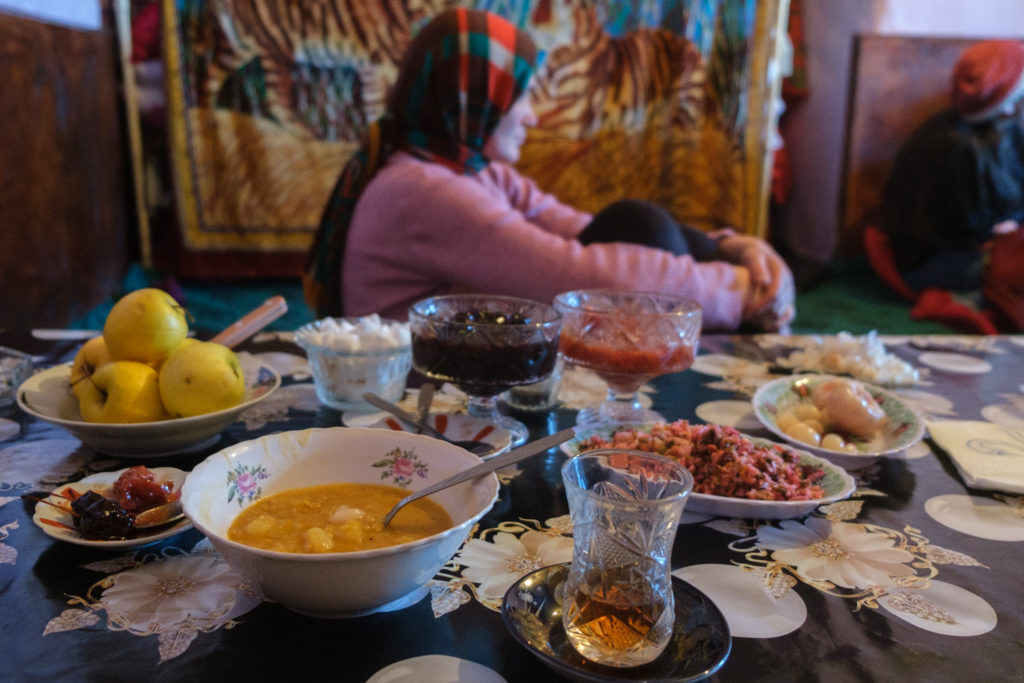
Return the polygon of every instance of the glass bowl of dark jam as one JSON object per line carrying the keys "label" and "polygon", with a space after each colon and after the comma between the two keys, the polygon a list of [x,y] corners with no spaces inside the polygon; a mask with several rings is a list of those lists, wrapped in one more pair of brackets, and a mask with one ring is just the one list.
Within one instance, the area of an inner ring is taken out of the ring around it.
{"label": "glass bowl of dark jam", "polygon": [[411,305],[409,317],[412,346],[413,368],[428,378],[454,384],[468,395],[468,414],[484,417],[512,433],[512,446],[521,445],[529,436],[525,425],[497,412],[497,397],[511,386],[535,383],[550,376],[556,364],[561,315],[552,306],[521,298],[474,294],[456,294],[423,299]]}

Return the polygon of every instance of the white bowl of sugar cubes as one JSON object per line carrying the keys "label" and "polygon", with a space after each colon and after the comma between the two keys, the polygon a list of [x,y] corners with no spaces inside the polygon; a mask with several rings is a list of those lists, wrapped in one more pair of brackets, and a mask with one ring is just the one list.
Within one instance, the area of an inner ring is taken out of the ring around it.
{"label": "white bowl of sugar cubes", "polygon": [[305,350],[311,368],[318,399],[324,404],[343,411],[369,412],[376,410],[362,399],[364,393],[373,392],[394,403],[402,397],[411,365],[411,341],[408,323],[382,318],[376,314],[356,318],[326,318],[301,326],[295,333],[295,342]]}

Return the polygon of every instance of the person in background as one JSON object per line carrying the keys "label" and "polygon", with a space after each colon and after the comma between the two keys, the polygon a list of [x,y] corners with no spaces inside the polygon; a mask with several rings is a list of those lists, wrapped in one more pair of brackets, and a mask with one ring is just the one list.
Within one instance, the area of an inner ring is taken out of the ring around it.
{"label": "person in background", "polygon": [[676,223],[664,209],[639,200],[619,200],[594,216],[559,202],[513,169],[529,127],[537,123],[527,94],[538,55],[530,37],[496,14],[460,8],[440,13],[417,34],[406,51],[384,116],[370,127],[365,143],[345,166],[328,203],[311,251],[304,283],[307,302],[322,316],[379,314],[404,321],[410,304],[431,295],[471,291],[520,297],[547,302],[562,291],[598,287],[658,291],[691,297],[702,305],[705,329],[784,330],[795,314],[793,278],[786,264],[765,241],[726,229],[708,234]]}
{"label": "person in background", "polygon": [[1024,328],[1024,231],[1019,230],[1024,217],[1024,128],[1020,119],[1024,100],[1024,44],[1016,41],[988,40],[973,44],[962,53],[952,72],[951,106],[928,119],[911,135],[898,154],[885,190],[880,225],[889,240],[897,268],[905,283],[917,292],[934,287],[952,291],[978,309],[990,309],[1000,330],[1021,332]]}

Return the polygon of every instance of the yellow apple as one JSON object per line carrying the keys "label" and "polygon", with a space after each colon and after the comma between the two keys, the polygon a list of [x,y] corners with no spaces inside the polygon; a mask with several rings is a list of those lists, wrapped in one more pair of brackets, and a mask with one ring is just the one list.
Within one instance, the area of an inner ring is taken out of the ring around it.
{"label": "yellow apple", "polygon": [[132,423],[157,421],[169,418],[161,400],[158,382],[158,373],[151,366],[134,361],[113,360],[99,367],[91,376],[84,379],[78,385],[79,408],[84,421],[101,423]]}
{"label": "yellow apple", "polygon": [[217,411],[238,405],[244,396],[245,388],[245,378],[237,357],[229,348],[213,342],[197,341],[176,349],[162,364],[159,374],[159,387],[164,406],[172,417],[188,417]]}
{"label": "yellow apple", "polygon": [[95,373],[98,368],[112,360],[111,355],[102,336],[98,335],[85,342],[76,354],[73,361],[70,373],[70,382],[72,390],[79,399],[82,384],[88,381],[88,377]]}
{"label": "yellow apple", "polygon": [[186,337],[180,344],[171,351],[171,353],[157,362],[150,364],[157,370],[158,374],[166,360],[176,351],[190,344],[195,343],[199,341],[192,337]]}
{"label": "yellow apple", "polygon": [[120,299],[111,310],[105,321],[102,335],[114,360],[131,360],[153,364],[158,363],[170,354],[187,337],[188,327],[184,309],[167,293],[157,288],[146,288],[131,292]]}

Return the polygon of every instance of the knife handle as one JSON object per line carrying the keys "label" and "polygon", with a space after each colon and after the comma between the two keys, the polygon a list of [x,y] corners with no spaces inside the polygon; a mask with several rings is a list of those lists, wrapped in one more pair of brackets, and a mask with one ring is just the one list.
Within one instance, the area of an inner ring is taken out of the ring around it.
{"label": "knife handle", "polygon": [[285,298],[278,295],[266,300],[262,305],[251,311],[216,335],[210,341],[232,348],[256,333],[287,312],[288,308]]}

